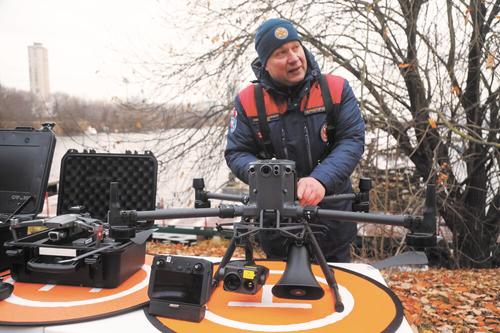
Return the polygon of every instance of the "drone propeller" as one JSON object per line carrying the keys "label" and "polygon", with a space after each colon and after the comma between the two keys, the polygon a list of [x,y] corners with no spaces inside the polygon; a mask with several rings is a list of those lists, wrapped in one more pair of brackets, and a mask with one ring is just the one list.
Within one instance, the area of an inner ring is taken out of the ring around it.
{"label": "drone propeller", "polygon": [[158,229],[149,229],[136,233],[136,237],[129,239],[136,244],[142,244],[146,242],[146,240]]}
{"label": "drone propeller", "polygon": [[371,265],[377,269],[381,269],[390,267],[410,265],[424,265],[428,264],[428,259],[424,252],[418,251],[409,251],[377,262]]}

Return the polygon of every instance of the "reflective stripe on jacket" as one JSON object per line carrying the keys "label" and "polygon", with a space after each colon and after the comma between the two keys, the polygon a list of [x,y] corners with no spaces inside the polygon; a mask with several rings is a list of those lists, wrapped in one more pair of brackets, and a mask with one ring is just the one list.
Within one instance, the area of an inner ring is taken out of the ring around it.
{"label": "reflective stripe on jacket", "polygon": [[[300,110],[305,114],[308,114],[320,112],[325,112],[325,108],[319,84],[319,82],[315,82],[312,86],[308,97],[301,100]],[[249,85],[240,92],[239,95],[240,101],[247,117],[251,118],[255,121],[258,116],[253,85]],[[268,121],[274,118],[273,117],[285,112],[287,109],[287,104],[285,100],[279,103],[264,89],[264,100]],[[332,99],[334,103],[340,103],[344,80],[342,77],[333,75],[326,75],[327,81],[329,86]]]}

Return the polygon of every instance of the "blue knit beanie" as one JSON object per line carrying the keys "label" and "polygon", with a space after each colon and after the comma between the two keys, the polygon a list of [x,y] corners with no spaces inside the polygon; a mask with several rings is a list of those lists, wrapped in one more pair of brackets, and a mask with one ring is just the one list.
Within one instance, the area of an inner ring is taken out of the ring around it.
{"label": "blue knit beanie", "polygon": [[262,23],[257,29],[255,39],[255,48],[258,54],[259,59],[264,67],[269,57],[273,52],[275,50],[284,44],[291,41],[300,40],[297,31],[291,22],[281,19],[277,19],[270,19]]}

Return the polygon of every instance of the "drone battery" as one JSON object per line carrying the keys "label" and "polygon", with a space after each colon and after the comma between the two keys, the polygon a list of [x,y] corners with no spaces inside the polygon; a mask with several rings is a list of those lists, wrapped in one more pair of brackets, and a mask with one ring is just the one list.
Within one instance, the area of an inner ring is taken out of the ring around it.
{"label": "drone battery", "polygon": [[213,264],[205,259],[177,256],[165,255],[158,255],[154,257],[149,284],[148,295],[150,299],[149,314],[189,321],[200,322],[204,317],[206,308],[205,305],[209,298],[211,290]]}
{"label": "drone battery", "polygon": [[[31,127],[18,127],[14,129],[0,129],[0,250],[0,272],[10,267],[10,263],[3,244],[13,238],[10,230],[10,223],[7,219],[15,218],[22,221],[32,219],[42,211],[47,187],[50,168],[55,147],[56,139],[52,129],[53,124],[44,124],[42,129],[36,130]],[[22,236],[26,234],[26,229],[18,231],[18,235]]]}
{"label": "drone battery", "polygon": [[76,150],[68,150],[61,160],[61,164],[59,184],[57,214],[59,215],[73,212],[71,207],[81,206],[94,218],[105,221],[109,210],[110,182],[117,182],[121,209],[128,210],[154,210],[156,206],[157,161],[153,154],[148,151],[142,154],[128,152],[124,154],[106,153],[97,153],[93,150],[80,152]]}
{"label": "drone battery", "polygon": [[165,317],[194,322],[201,322],[205,316],[206,308],[205,306],[193,305],[189,304],[177,303],[162,301],[154,300],[150,300],[148,312],[149,314],[162,317]]}
{"label": "drone battery", "polygon": [[72,244],[74,246],[85,246],[89,245],[93,242],[93,238],[91,237],[87,237],[89,238],[80,238],[73,241]]}

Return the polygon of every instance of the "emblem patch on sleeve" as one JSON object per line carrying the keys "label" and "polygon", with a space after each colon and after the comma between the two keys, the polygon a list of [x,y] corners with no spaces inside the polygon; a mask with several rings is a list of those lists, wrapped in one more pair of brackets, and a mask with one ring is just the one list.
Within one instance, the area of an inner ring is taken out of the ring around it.
{"label": "emblem patch on sleeve", "polygon": [[236,131],[237,123],[237,112],[235,108],[233,106],[232,112],[231,110],[231,115],[230,119],[229,126],[230,133],[234,133],[235,129]]}
{"label": "emblem patch on sleeve", "polygon": [[322,126],[320,130],[320,136],[322,141],[326,143],[327,143],[328,139],[327,132],[327,123],[325,122]]}

